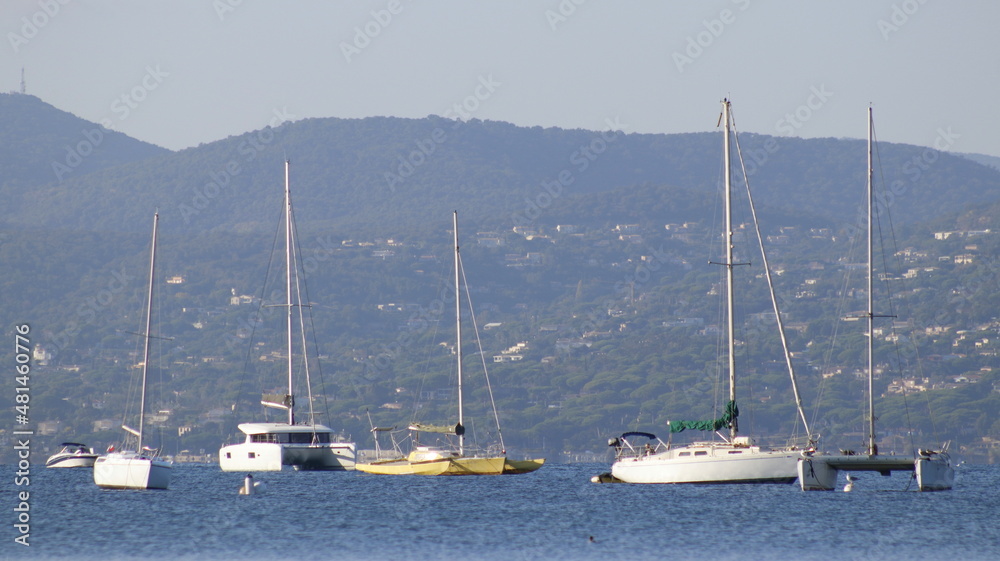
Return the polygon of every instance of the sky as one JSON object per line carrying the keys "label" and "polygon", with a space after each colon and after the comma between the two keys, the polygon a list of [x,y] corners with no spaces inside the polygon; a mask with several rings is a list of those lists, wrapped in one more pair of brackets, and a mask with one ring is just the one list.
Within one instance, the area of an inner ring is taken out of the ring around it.
{"label": "sky", "polygon": [[796,1],[787,0],[617,1],[606,0],[464,1],[172,0],[168,2],[53,0],[4,0],[0,9],[0,91],[19,91],[23,67],[27,92],[58,108],[148,142],[176,150],[289,121],[318,117],[427,116],[505,121],[518,125],[648,133],[704,132],[716,129],[720,99],[730,98],[738,131],[782,136],[864,138],[869,104],[873,107],[878,140],[1000,156],[1000,142],[994,134],[999,113],[989,94],[1000,91],[1000,2],[988,0],[880,0]]}

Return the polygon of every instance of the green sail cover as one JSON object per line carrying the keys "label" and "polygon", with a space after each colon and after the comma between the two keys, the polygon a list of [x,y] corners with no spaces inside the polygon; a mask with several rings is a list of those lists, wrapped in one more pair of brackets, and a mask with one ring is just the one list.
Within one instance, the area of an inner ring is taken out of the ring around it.
{"label": "green sail cover", "polygon": [[727,402],[723,416],[715,420],[701,421],[676,421],[668,422],[671,433],[678,433],[687,429],[716,431],[731,424],[737,418],[739,414],[738,408],[735,401]]}

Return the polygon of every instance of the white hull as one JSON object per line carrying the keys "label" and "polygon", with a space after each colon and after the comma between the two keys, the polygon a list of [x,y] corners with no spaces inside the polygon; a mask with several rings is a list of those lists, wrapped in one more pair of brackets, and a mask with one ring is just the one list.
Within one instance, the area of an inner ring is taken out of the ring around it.
{"label": "white hull", "polygon": [[933,491],[950,490],[954,485],[954,467],[951,465],[950,458],[943,454],[938,456],[926,457],[919,457],[915,462],[915,470],[918,483],[918,489],[921,491]]}
{"label": "white hull", "polygon": [[[757,447],[739,447],[723,444],[711,444],[677,448],[650,455],[621,458],[612,465],[612,476],[626,483],[697,484],[722,483],[793,483],[798,475],[797,466],[800,452],[761,449]],[[695,457],[695,452],[704,454]]]}
{"label": "white hull", "polygon": [[75,454],[57,454],[50,457],[46,462],[46,467],[51,468],[66,468],[89,467],[93,467],[97,458],[96,454],[77,455]]}
{"label": "white hull", "polygon": [[168,489],[173,467],[171,462],[131,453],[113,453],[98,458],[94,465],[94,481],[100,488],[121,489]]}
{"label": "white hull", "polygon": [[891,475],[892,471],[915,472],[918,490],[923,491],[951,490],[954,483],[954,469],[947,454],[942,453],[931,456],[921,456],[916,459],[892,456],[841,455],[802,457],[798,465],[799,482],[802,490],[834,490],[838,483],[838,475],[840,471],[856,472],[861,471],[869,471],[878,472],[884,475]]}
{"label": "white hull", "polygon": [[342,471],[355,469],[355,447],[353,443],[303,444],[286,444],[252,442],[223,446],[219,451],[220,468],[224,471],[248,472],[259,471],[281,471],[284,466],[290,466],[298,470]]}

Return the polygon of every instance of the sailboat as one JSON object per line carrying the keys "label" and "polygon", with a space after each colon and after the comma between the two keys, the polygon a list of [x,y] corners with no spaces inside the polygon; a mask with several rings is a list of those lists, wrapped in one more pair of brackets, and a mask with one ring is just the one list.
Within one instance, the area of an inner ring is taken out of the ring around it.
{"label": "sailboat", "polygon": [[913,457],[880,455],[877,447],[875,423],[876,419],[873,387],[874,371],[874,318],[887,316],[876,315],[874,311],[873,282],[873,243],[874,169],[872,156],[874,126],[871,106],[868,110],[867,175],[867,308],[865,313],[867,332],[867,367],[868,419],[866,452],[862,454],[816,455],[808,452],[799,460],[798,469],[800,485],[803,490],[834,490],[839,471],[876,471],[889,476],[893,470],[914,472],[919,491],[950,490],[954,482],[954,472],[946,444],[943,451],[919,449]]}
{"label": "sailboat", "polygon": [[138,430],[123,424],[122,428],[128,433],[127,440],[135,439],[136,445],[134,452],[126,449],[119,450],[109,447],[108,453],[97,457],[94,462],[93,477],[96,485],[102,488],[123,489],[167,489],[171,478],[173,467],[172,462],[160,458],[157,451],[144,446],[144,425],[146,401],[147,372],[149,363],[150,331],[154,284],[156,247],[158,224],[158,212],[154,216],[151,250],[149,284],[146,312],[145,330],[142,334],[144,341],[144,349],[142,366],[140,404],[138,423]]}
{"label": "sailboat", "polygon": [[281,471],[285,465],[298,470],[342,471],[354,469],[356,445],[341,438],[329,427],[315,422],[308,365],[309,360],[303,360],[308,391],[309,419],[307,423],[299,423],[296,417],[296,407],[293,389],[294,373],[293,330],[294,310],[303,306],[302,302],[293,302],[293,294],[300,295],[298,272],[294,259],[293,248],[295,244],[289,174],[290,162],[285,160],[284,212],[285,234],[285,285],[287,376],[287,392],[283,394],[262,394],[261,405],[284,411],[287,415],[287,422],[255,422],[238,424],[238,428],[245,436],[245,442],[222,446],[219,452],[220,467],[224,471]]}
{"label": "sailboat", "polygon": [[[797,462],[801,452],[797,448],[773,449],[757,445],[750,437],[739,434],[736,389],[735,337],[733,269],[737,265],[733,260],[733,237],[731,190],[731,143],[732,120],[730,100],[722,101],[722,113],[720,120],[724,121],[725,197],[725,230],[726,260],[722,263],[726,271],[729,398],[723,415],[718,419],[706,421],[669,421],[671,434],[688,429],[714,431],[724,440],[695,442],[687,445],[673,446],[646,432],[628,432],[608,442],[615,448],[616,456],[610,472],[596,479],[615,480],[628,483],[792,483],[797,477]],[[805,422],[794,377],[792,377],[800,418]],[[772,297],[781,332],[781,318],[772,289]],[[718,432],[728,426],[728,436]],[[769,270],[765,260],[764,269]],[[644,439],[644,444],[635,444]]]}
{"label": "sailboat", "polygon": [[[415,443],[411,452],[405,457],[356,464],[356,470],[368,473],[386,475],[492,475],[529,473],[538,469],[544,464],[544,459],[513,460],[506,457],[501,438],[500,453],[477,454],[467,447],[465,440],[462,361],[462,320],[460,290],[460,277],[461,265],[458,240],[457,210],[453,215],[455,311],[456,317],[456,344],[458,392],[458,422],[454,425],[440,425],[412,424],[407,427],[413,434]],[[430,446],[417,444],[420,433],[433,433],[450,436],[457,440],[457,446]],[[386,429],[373,428],[373,433]],[[499,434],[499,418],[497,421]]]}

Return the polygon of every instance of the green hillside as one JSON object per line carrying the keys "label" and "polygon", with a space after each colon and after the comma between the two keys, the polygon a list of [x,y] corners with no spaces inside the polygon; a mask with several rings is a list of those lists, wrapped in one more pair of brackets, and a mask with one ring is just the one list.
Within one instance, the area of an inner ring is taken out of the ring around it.
{"label": "green hillside", "polygon": [[[35,361],[31,420],[47,423],[43,438],[105,444],[115,438],[126,387],[137,363],[134,336],[141,314],[152,212],[161,211],[159,300],[156,353],[160,439],[167,451],[214,449],[233,434],[236,421],[259,417],[258,392],[281,385],[280,367],[268,356],[281,350],[281,326],[261,303],[281,206],[282,159],[291,159],[292,188],[322,370],[322,419],[369,446],[367,411],[381,425],[447,421],[452,414],[449,295],[451,210],[459,210],[464,262],[509,448],[542,452],[552,458],[587,450],[602,452],[605,438],[628,428],[663,432],[667,419],[712,417],[721,405],[718,370],[718,261],[720,134],[647,135],[516,127],[505,123],[429,119],[311,119],[257,131],[173,153],[125,139],[100,160],[96,155],[58,183],[51,178],[50,154],[87,123],[62,126],[63,113],[28,96],[5,96],[0,101],[28,112],[0,111],[0,128],[11,139],[0,153],[7,188],[18,205],[0,226],[0,312],[8,328],[26,322],[47,355]],[[995,458],[985,438],[1000,439],[1000,393],[996,392],[997,270],[1000,172],[963,158],[905,145],[880,145],[880,176],[888,187],[880,200],[896,222],[883,233],[898,244],[883,277],[901,305],[897,327],[909,347],[894,355],[881,338],[879,394],[886,394],[881,425],[890,445],[906,446],[901,435],[911,428],[921,444],[953,440],[973,462]],[[855,140],[777,138],[745,133],[740,138],[770,254],[809,411],[829,447],[857,447],[863,425],[862,332],[844,317],[860,308],[856,224],[864,183],[864,145]],[[797,425],[758,259],[742,242],[753,242],[750,232],[741,232],[741,311],[744,427],[762,435],[787,435]],[[470,379],[470,414],[486,410],[483,386]],[[467,333],[467,372],[477,372],[478,350]],[[521,343],[518,361],[490,362]],[[491,430],[482,417],[475,424],[481,437]],[[743,204],[737,223],[750,221]]]}

